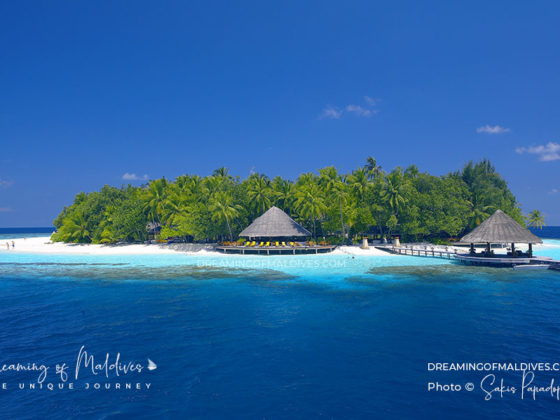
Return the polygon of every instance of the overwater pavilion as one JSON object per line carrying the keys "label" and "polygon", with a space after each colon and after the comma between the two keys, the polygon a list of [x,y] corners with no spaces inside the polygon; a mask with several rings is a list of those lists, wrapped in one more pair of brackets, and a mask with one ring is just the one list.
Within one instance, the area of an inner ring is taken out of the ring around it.
{"label": "overwater pavilion", "polygon": [[273,206],[263,214],[257,218],[245,229],[238,235],[248,239],[243,245],[236,245],[218,246],[216,250],[226,253],[251,254],[271,255],[286,254],[314,254],[330,252],[337,246],[331,245],[320,246],[307,244],[304,239],[311,237],[311,233],[306,229],[295,221],[283,211],[277,207]]}
{"label": "overwater pavilion", "polygon": [[[461,238],[461,243],[470,244],[470,254],[459,254],[455,257],[464,263],[471,264],[499,266],[514,266],[528,264],[546,264],[549,259],[541,257],[533,257],[532,244],[541,244],[542,240],[502,211],[498,209],[496,212],[468,234]],[[511,244],[511,250],[505,254],[495,254],[491,246],[494,244]],[[528,252],[522,252],[515,249],[515,243],[528,244]],[[478,254],[475,249],[476,244],[485,246],[485,250]]]}

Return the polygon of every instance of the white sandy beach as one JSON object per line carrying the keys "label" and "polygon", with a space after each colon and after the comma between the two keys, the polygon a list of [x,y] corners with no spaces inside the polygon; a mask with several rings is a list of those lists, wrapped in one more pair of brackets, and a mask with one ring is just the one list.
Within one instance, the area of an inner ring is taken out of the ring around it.
{"label": "white sandy beach", "polygon": [[[67,244],[59,242],[52,243],[49,236],[43,237],[33,237],[25,239],[21,238],[10,238],[0,240],[0,253],[9,252],[51,254],[113,255],[172,254],[178,253],[195,254],[223,254],[204,250],[196,252],[188,252],[183,250],[177,249],[177,245],[157,244],[102,245],[98,244]],[[336,249],[333,253],[361,256],[392,255],[370,246],[368,250],[361,249],[357,246],[343,246]],[[6,250],[6,242],[10,243],[10,250]],[[15,243],[15,249],[11,247],[12,239]]]}
{"label": "white sandy beach", "polygon": [[[21,238],[7,239],[0,240],[0,252],[40,253],[49,254],[76,254],[99,255],[108,255],[167,254],[176,253],[177,251],[163,245],[154,244],[150,245],[137,244],[123,245],[76,244],[67,244],[59,242],[52,243],[49,235],[44,237],[34,237],[25,239]],[[10,243],[10,250],[6,250],[6,242]],[[15,248],[11,248],[12,239],[15,243]]]}
{"label": "white sandy beach", "polygon": [[[33,237],[25,239],[21,238],[10,238],[0,240],[0,252],[3,253],[11,252],[45,254],[65,254],[100,255],[134,255],[173,254],[177,253],[192,254],[223,254],[206,250],[195,252],[180,249],[182,244],[139,244],[117,245],[81,244],[67,244],[58,242],[52,243],[49,236],[43,237]],[[337,248],[332,254],[342,254],[358,256],[386,256],[393,255],[377,249],[370,245],[369,249],[362,249],[358,246],[342,246]],[[533,246],[535,253],[539,249],[557,246],[549,244]],[[516,248],[520,250],[528,249],[526,244],[517,244]],[[449,250],[457,249],[460,252],[468,252],[466,248],[448,247]],[[435,250],[445,250],[446,247],[440,246],[434,246]],[[10,250],[6,249],[6,242],[10,243]],[[15,243],[15,249],[11,247],[12,239]]]}

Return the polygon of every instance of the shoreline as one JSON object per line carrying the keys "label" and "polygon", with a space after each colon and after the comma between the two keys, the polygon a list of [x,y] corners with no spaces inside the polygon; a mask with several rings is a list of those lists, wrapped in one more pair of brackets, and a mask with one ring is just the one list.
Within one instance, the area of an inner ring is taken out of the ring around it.
{"label": "shoreline", "polygon": [[[0,241],[0,255],[13,253],[64,255],[167,255],[172,254],[195,255],[200,256],[204,255],[230,257],[253,257],[256,255],[225,254],[205,247],[200,243],[200,249],[196,251],[188,249],[194,244],[132,244],[114,245],[92,244],[73,244],[50,241],[50,236],[21,238],[6,238]],[[357,246],[340,246],[331,253],[325,254],[318,254],[318,256],[331,255],[374,256],[396,256],[377,249],[372,246],[366,250]],[[10,251],[6,249],[5,242],[10,243]],[[11,240],[15,241],[15,248],[11,248]]]}
{"label": "shoreline", "polygon": [[[199,256],[204,255],[231,257],[245,257],[238,254],[225,254],[218,252],[203,244],[132,244],[114,245],[92,244],[71,244],[59,242],[50,242],[50,235],[26,238],[5,238],[0,241],[0,255],[12,253],[65,255],[167,255],[172,254],[195,255]],[[398,256],[376,249],[373,244],[367,249],[361,249],[358,245],[353,246],[340,246],[331,253],[318,255],[340,255],[363,256]],[[534,246],[534,251],[560,246],[560,244],[550,243]],[[527,245],[519,244],[517,249],[526,249]],[[5,242],[10,243],[10,250],[6,249]],[[433,245],[436,250],[445,247]],[[15,243],[15,248],[11,248],[12,239]],[[455,248],[464,252],[466,248]],[[448,249],[455,249],[449,245]],[[199,248],[195,251],[191,248]]]}

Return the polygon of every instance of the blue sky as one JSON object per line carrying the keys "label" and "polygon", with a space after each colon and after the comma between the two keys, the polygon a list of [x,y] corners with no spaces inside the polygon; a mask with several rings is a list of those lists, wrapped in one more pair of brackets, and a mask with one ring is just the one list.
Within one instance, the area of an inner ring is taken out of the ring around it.
{"label": "blue sky", "polygon": [[252,171],[292,178],[303,172],[333,164],[345,172],[362,164],[372,154],[385,169],[416,163],[421,170],[440,175],[461,168],[467,161],[488,157],[510,184],[525,212],[536,208],[545,212],[547,225],[560,225],[560,25],[560,2],[338,2],[324,1],[162,2],[1,2],[0,7],[0,227],[46,226],[79,191],[93,191],[105,184],[142,183],[124,178],[163,177],[172,178],[183,173],[208,174],[222,164],[244,178]]}

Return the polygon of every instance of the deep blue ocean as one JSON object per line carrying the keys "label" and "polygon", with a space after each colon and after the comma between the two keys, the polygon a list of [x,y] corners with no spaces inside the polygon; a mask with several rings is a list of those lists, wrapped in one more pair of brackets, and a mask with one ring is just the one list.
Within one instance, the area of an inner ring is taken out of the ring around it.
{"label": "deep blue ocean", "polygon": [[[560,411],[560,399],[545,390],[533,398],[527,387],[521,399],[522,371],[429,371],[429,363],[453,362],[560,363],[560,271],[521,272],[510,269],[471,268],[436,259],[403,256],[357,257],[334,255],[284,257],[226,257],[211,255],[137,255],[109,256],[28,254],[0,248],[0,418],[213,418],[285,418],[396,419],[419,418],[552,418]],[[95,364],[114,363],[118,352],[123,367],[130,362],[142,365],[142,371],[106,375],[102,365],[96,375],[81,363],[78,380],[74,370],[82,345]],[[517,387],[517,393],[494,393],[489,401],[481,388],[482,378],[492,373],[507,386]],[[29,389],[30,383],[37,384],[40,371],[11,371],[9,365],[34,363],[48,367],[42,389]],[[535,370],[533,383],[543,387],[560,384],[560,371]],[[560,259],[560,234],[536,253]],[[460,391],[428,391],[428,383],[461,385]],[[31,237],[34,232],[18,235],[11,232],[4,237]],[[158,366],[148,371],[148,359]],[[470,382],[475,386],[471,392],[464,389]]]}
{"label": "deep blue ocean", "polygon": [[48,236],[55,231],[54,227],[26,227],[22,228],[0,228],[0,241],[4,239],[13,238],[38,237],[44,236]]}
{"label": "deep blue ocean", "polygon": [[556,239],[560,239],[560,226],[545,226],[541,228],[530,228],[531,231],[538,236],[542,238]]}

